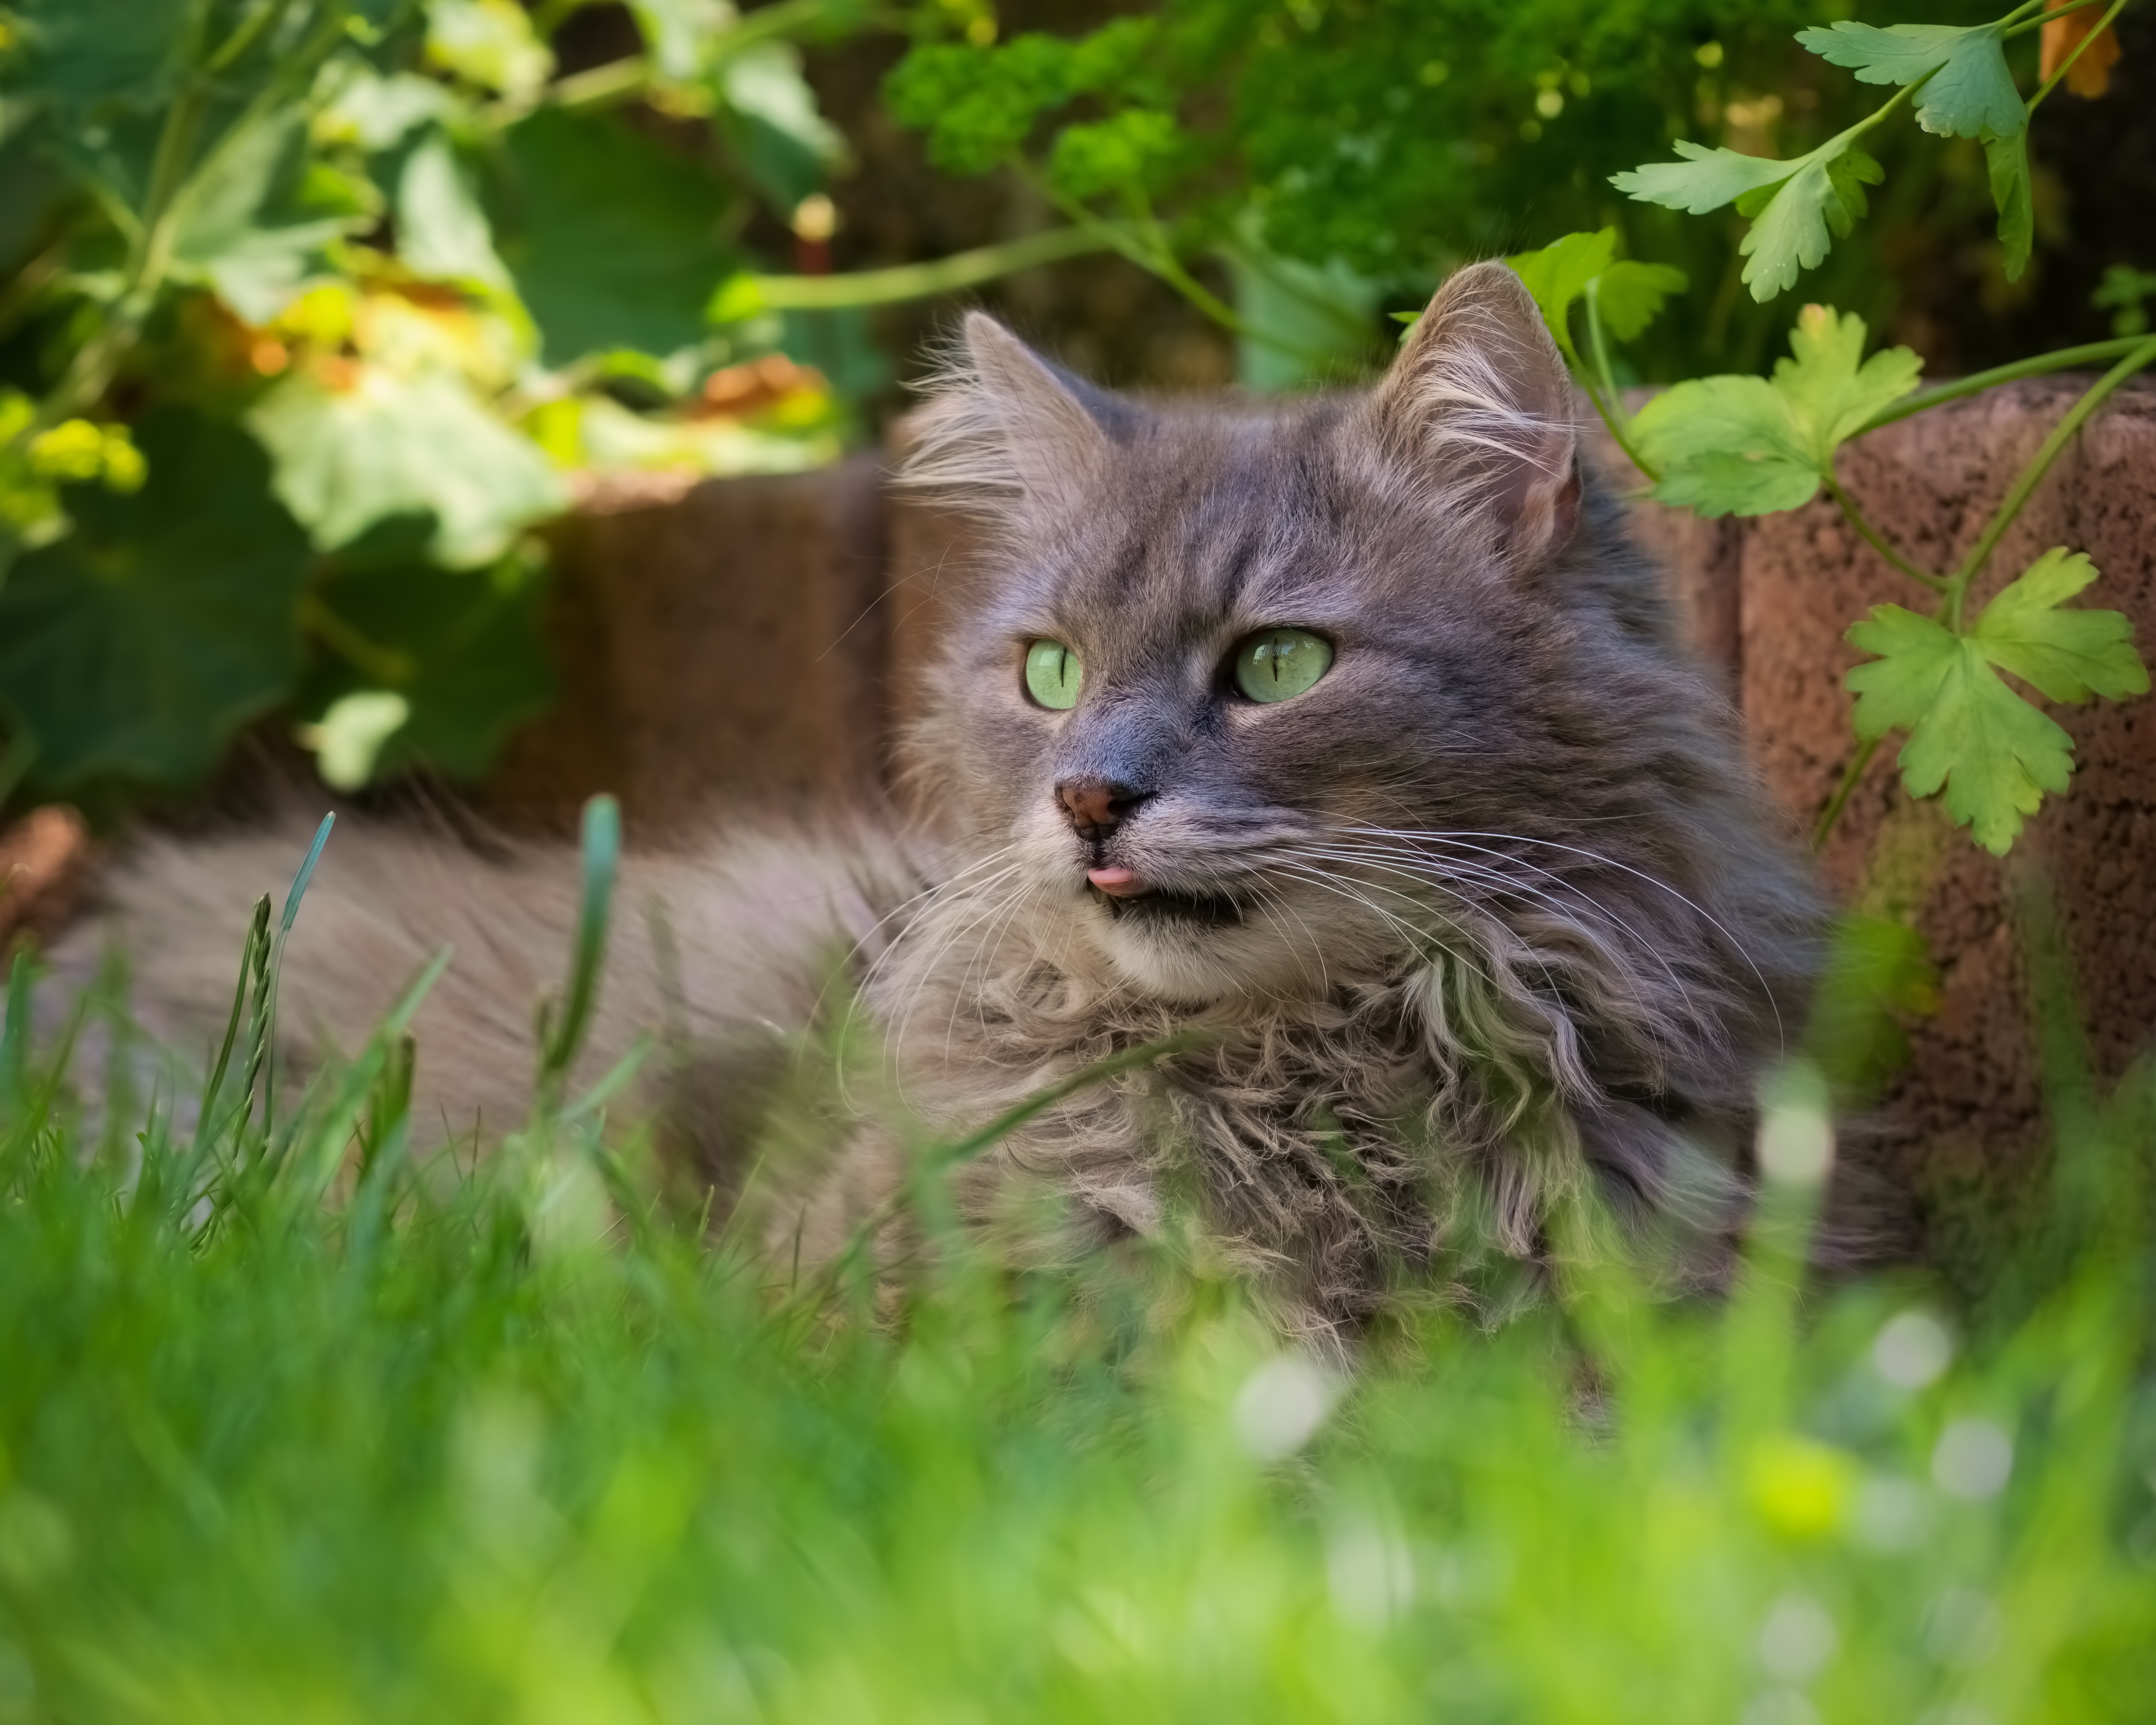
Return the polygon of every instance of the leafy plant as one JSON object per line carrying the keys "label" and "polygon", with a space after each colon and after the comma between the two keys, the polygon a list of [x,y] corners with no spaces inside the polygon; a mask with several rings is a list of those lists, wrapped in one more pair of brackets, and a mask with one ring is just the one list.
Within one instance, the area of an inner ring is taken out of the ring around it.
{"label": "leafy plant", "polygon": [[638,51],[598,66],[563,67],[551,40],[581,8],[487,0],[18,0],[0,13],[0,721],[27,794],[90,800],[198,783],[239,724],[287,708],[336,783],[421,761],[463,776],[481,771],[507,730],[550,698],[551,673],[536,621],[546,562],[536,530],[569,504],[574,473],[618,466],[743,472],[815,465],[836,452],[840,413],[820,377],[768,359],[786,333],[775,316],[715,327],[705,315],[713,290],[743,264],[738,229],[759,203],[788,218],[843,151],[800,77],[794,39],[855,28],[866,13],[851,0],[790,0],[743,17],[723,0],[653,0],[634,8]]}
{"label": "leafy plant", "polygon": [[[1370,301],[1420,292],[1460,261],[1517,249],[1523,216],[1547,232],[1616,227],[1622,249],[1678,268],[1702,290],[1695,316],[1650,330],[1633,355],[1648,377],[1758,364],[1779,331],[1746,300],[1720,233],[1611,193],[1605,173],[1702,120],[1723,129],[1722,172],[1768,182],[1796,175],[1801,165],[1761,162],[1786,138],[1815,145],[1800,171],[1856,197],[1855,161],[1835,139],[1866,121],[1847,89],[1806,74],[1790,33],[1812,16],[1803,3],[1615,5],[1539,0],[1496,8],[1471,0],[1373,0],[1348,5],[1258,0],[1169,0],[1073,39],[1031,33],[995,43],[932,41],[916,48],[886,87],[893,112],[922,131],[932,161],[953,173],[1014,172],[1083,234],[1153,272],[1239,334],[1249,351],[1293,357],[1302,377],[1352,372],[1371,357]],[[1928,156],[1893,143],[1898,213],[1907,219],[1942,184]],[[1833,293],[1870,307],[1883,279],[1877,256],[1861,248],[1834,264]],[[1331,320],[1291,331],[1252,300],[1254,283]],[[1205,260],[1224,263],[1237,289],[1230,305]],[[1912,0],[1919,15],[1953,16],[1948,0]]]}
{"label": "leafy plant", "polygon": [[[2072,765],[2068,735],[2005,680],[2009,675],[2061,703],[2144,694],[2150,683],[2123,615],[2066,606],[2097,578],[2090,560],[2062,547],[2049,551],[1984,605],[1971,597],[1997,546],[2071,437],[2115,388],[2156,360],[2156,341],[2139,336],[2055,352],[1922,393],[1918,356],[1900,347],[1864,356],[1867,330],[1859,316],[1805,306],[1770,377],[1719,375],[1676,384],[1628,416],[1609,362],[1608,341],[1626,339],[1665,290],[1614,257],[1613,234],[1575,235],[1515,259],[1599,413],[1663,501],[1707,516],[1757,515],[1799,507],[1825,491],[1869,546],[1936,602],[1929,616],[1884,603],[1849,631],[1851,642],[1877,656],[1849,673],[1859,747],[1818,825],[1824,843],[1880,742],[1897,731],[1907,737],[1898,762],[1912,796],[1940,796],[1947,813],[1987,850],[2003,855],[2046,794],[2065,789]],[[1830,228],[1845,234],[1864,206],[1854,187],[1871,173],[1853,141],[1912,97],[1919,126],[1942,136],[1978,136],[2022,165],[1992,182],[2010,264],[2026,260],[2025,136],[2028,116],[2098,42],[2126,1],[2116,0],[2025,103],[2005,57],[2005,44],[2046,23],[2035,0],[1979,27],[1841,25],[1799,33],[1804,45],[1869,82],[1897,84],[1901,92],[1856,128],[1797,162],[1773,162],[1680,146],[1685,161],[1618,174],[1612,182],[1636,198],[1703,211],[1733,199],[1754,219],[1743,246],[1755,295],[1770,300],[1824,256]],[[2116,362],[2069,409],[2017,479],[1958,567],[1942,573],[1919,566],[1863,515],[1836,477],[1837,451],[1854,437],[2011,380],[2100,360]],[[1587,327],[1593,363],[1584,363],[1572,332],[1575,305]]]}

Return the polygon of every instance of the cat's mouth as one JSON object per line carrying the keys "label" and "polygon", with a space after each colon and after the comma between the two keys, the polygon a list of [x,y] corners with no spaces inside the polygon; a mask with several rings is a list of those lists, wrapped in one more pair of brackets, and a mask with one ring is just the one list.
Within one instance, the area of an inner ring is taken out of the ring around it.
{"label": "cat's mouth", "polygon": [[1180,924],[1208,927],[1238,927],[1244,922],[1248,907],[1245,901],[1229,894],[1189,892],[1156,888],[1134,892],[1110,893],[1089,884],[1088,894],[1106,907],[1113,919],[1142,924]]}

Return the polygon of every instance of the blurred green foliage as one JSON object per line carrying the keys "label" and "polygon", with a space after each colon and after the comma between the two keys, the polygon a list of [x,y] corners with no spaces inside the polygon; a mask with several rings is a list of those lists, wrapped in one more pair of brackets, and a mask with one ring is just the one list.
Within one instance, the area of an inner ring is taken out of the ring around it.
{"label": "blurred green foliage", "polygon": [[844,153],[801,77],[796,43],[855,28],[865,10],[853,0],[793,0],[743,18],[725,0],[647,0],[627,51],[596,64],[561,65],[552,39],[583,8],[572,0],[531,11],[506,0],[21,0],[0,10],[0,708],[13,792],[109,809],[131,795],[199,785],[240,724],[286,709],[334,783],[349,786],[405,764],[476,775],[513,726],[551,699],[552,675],[536,621],[546,559],[535,531],[570,504],[572,475],[625,466],[708,473],[793,469],[829,459],[839,446],[839,408],[813,371],[787,371],[781,387],[704,392],[711,376],[773,353],[788,333],[777,317],[716,328],[705,316],[713,290],[746,263],[738,233],[759,207],[785,220]]}
{"label": "blurred green foliage", "polygon": [[[1876,95],[1823,68],[1794,39],[1824,8],[1806,0],[1170,0],[1071,39],[1034,33],[992,44],[933,42],[917,47],[890,80],[893,111],[924,132],[932,160],[959,174],[1017,162],[1065,203],[1111,219],[1158,220],[1182,256],[1235,244],[1239,221],[1256,212],[1255,243],[1288,260],[1348,269],[1393,305],[1415,305],[1457,263],[1539,245],[1568,231],[1616,228],[1624,252],[1683,270],[1693,285],[1683,316],[1664,321],[1629,357],[1637,378],[1763,368],[1777,349],[1787,313],[1758,308],[1743,293],[1742,221],[1701,223],[1629,200],[1609,182],[1614,172],[1667,154],[1673,139],[1704,139],[1753,157],[1796,157],[1833,138],[1877,105]],[[1806,281],[1806,292],[1881,321],[1894,303],[1893,227],[1964,213],[1984,168],[1890,135],[1868,141],[1888,170],[1881,219]],[[1340,341],[1312,352],[1306,370],[1368,363],[1373,331],[1365,326],[1359,350]],[[1948,0],[1859,8],[1920,23],[1966,15]],[[2033,43],[2015,43],[2015,59],[2034,61]]]}
{"label": "blurred green foliage", "polygon": [[[1554,1235],[1543,1297],[1502,1327],[1440,1307],[1378,1330],[1352,1365],[1286,1348],[1209,1263],[1195,1218],[1063,1275],[1013,1278],[954,1234],[937,1189],[951,1147],[925,1145],[913,1193],[928,1253],[820,1281],[736,1235],[708,1238],[701,1200],[659,1177],[646,1126],[561,1084],[574,1049],[578,983],[563,991],[532,1116],[483,1159],[418,1154],[408,1025],[438,960],[351,1065],[331,1065],[270,1128],[254,1071],[276,961],[263,900],[225,1081],[192,1126],[200,1080],[146,1060],[110,974],[68,1013],[39,1013],[28,961],[15,968],[0,1055],[0,1712],[11,1721],[1130,1719],[1790,1722],[1867,1717],[2060,1725],[2136,1718],[2156,1686],[2156,1378],[2151,1368],[2156,1076],[2145,1064],[2101,1099],[2080,1062],[2070,1001],[2039,988],[2057,1134],[2051,1199],[2027,1208],[2015,1249],[1983,1265],[1980,1312],[1913,1274],[1811,1286],[1802,1259],[1831,1139],[1816,1084],[1791,1070],[1768,1097],[1762,1204],[1725,1298],[1648,1299],[1588,1217]],[[575,974],[593,974],[605,901],[589,895]],[[603,882],[613,833],[587,829]]]}

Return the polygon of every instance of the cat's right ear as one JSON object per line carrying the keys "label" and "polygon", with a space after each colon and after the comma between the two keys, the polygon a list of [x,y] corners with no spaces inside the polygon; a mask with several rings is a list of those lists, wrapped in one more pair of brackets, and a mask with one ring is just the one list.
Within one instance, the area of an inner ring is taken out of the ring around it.
{"label": "cat's right ear", "polygon": [[1493,261],[1460,269],[1443,285],[1416,324],[1373,399],[1378,439],[1400,470],[1417,473],[1480,511],[1494,528],[1505,562],[1525,573],[1561,551],[1578,524],[1581,494],[1570,376],[1530,293],[1516,273]]}
{"label": "cat's right ear", "polygon": [[944,366],[928,381],[929,401],[912,418],[915,444],[899,475],[901,484],[965,512],[1000,519],[1052,516],[1077,507],[1104,468],[1111,444],[1100,417],[1108,400],[1045,360],[994,319],[978,311],[968,313]]}

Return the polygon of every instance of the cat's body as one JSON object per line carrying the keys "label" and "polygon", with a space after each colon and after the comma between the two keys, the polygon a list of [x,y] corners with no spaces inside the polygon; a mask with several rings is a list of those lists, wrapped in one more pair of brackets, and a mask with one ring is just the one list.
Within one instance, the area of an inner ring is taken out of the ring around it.
{"label": "cat's body", "polygon": [[[739,1157],[738,1071],[858,986],[855,1022],[906,1108],[937,1128],[969,1127],[1103,1056],[1180,1034],[1194,1045],[1068,1096],[965,1173],[960,1203],[1019,1256],[1050,1257],[1155,1228],[1181,1202],[1297,1331],[1341,1334],[1402,1291],[1440,1285],[1470,1210],[1519,1259],[1536,1259],[1559,1196],[1591,1184],[1635,1216],[1666,1219],[1707,1264],[1740,1213],[1753,1085],[1797,1031],[1819,953],[1820,905],[1744,766],[1727,707],[1680,646],[1657,579],[1578,469],[1567,378],[1517,280],[1488,265],[1454,278],[1380,388],[1255,411],[1153,412],[1087,389],[978,317],[934,407],[911,478],[981,517],[988,542],[976,603],[934,668],[911,755],[917,834],[865,826],[642,865],[629,880],[595,1060],[645,1023],[675,1024],[673,1118],[690,1155]],[[439,937],[462,936],[421,1071],[454,1118],[504,1106],[530,1065],[523,1013],[567,943],[567,860],[486,870],[408,837],[339,839],[309,901],[286,986],[289,1017],[352,1029]],[[228,985],[199,937],[222,897],[230,941],[253,879],[200,846],[141,857],[119,887],[154,1002],[208,1004]],[[767,1225],[828,1250],[900,1178],[900,1137],[870,1119],[831,1132],[839,1147]],[[1322,660],[1322,673],[1288,700],[1243,693],[1253,642]],[[634,911],[655,896],[679,956],[676,984]],[[1035,650],[1063,681],[1029,694]],[[184,918],[188,966],[160,956]]]}

